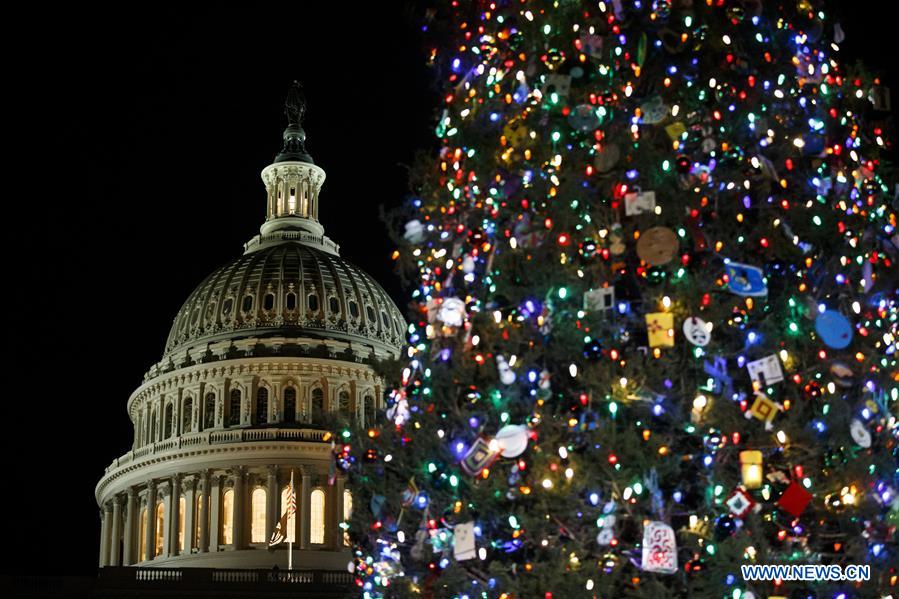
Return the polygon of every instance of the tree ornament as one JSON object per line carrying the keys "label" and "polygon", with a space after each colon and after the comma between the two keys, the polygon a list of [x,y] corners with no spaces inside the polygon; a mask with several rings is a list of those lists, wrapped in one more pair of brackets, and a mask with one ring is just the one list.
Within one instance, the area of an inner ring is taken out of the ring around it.
{"label": "tree ornament", "polygon": [[457,297],[443,298],[437,305],[437,318],[444,326],[455,328],[461,327],[467,319],[467,312],[465,302]]}
{"label": "tree ornament", "polygon": [[833,310],[826,310],[817,316],[815,323],[815,329],[825,345],[834,349],[842,349],[846,347],[851,343],[853,336],[853,330],[852,326],[845,316],[838,312]]}
{"label": "tree ornament", "polygon": [[491,445],[485,438],[479,436],[471,446],[466,454],[460,463],[461,466],[466,473],[472,476],[478,476],[484,469],[489,467],[493,462],[497,460],[500,454],[498,444]]}
{"label": "tree ornament", "polygon": [[831,365],[830,372],[838,386],[845,388],[852,387],[855,383],[854,379],[855,375],[852,369],[846,363],[839,361],[834,361]]}
{"label": "tree ornament", "polygon": [[494,439],[499,445],[502,457],[507,458],[515,458],[522,454],[526,449],[528,445],[528,430],[526,426],[522,425],[514,425],[510,424],[503,427],[496,433]]}
{"label": "tree ornament", "polygon": [[812,498],[812,494],[807,491],[804,487],[795,481],[791,481],[786,489],[776,503],[783,510],[795,517],[800,516]]}
{"label": "tree ornament", "polygon": [[675,343],[673,324],[673,314],[668,312],[658,312],[646,314],[645,318],[647,327],[648,339],[650,347],[673,347]]}
{"label": "tree ornament", "polygon": [[641,568],[646,571],[667,574],[671,574],[677,572],[677,551],[675,535],[673,529],[668,525],[659,521],[649,521],[645,523],[642,544],[642,551]]}
{"label": "tree ornament", "polygon": [[616,522],[616,515],[608,513],[598,518],[597,523],[601,530],[597,535],[596,540],[597,544],[601,546],[607,546],[611,544],[615,537],[614,527]]}
{"label": "tree ornament", "polygon": [[728,286],[728,290],[738,295],[757,297],[766,296],[768,292],[763,272],[760,268],[745,264],[733,262],[728,262],[725,266],[725,273],[727,277]]}
{"label": "tree ornament", "polygon": [[705,347],[709,342],[711,338],[711,334],[713,327],[712,323],[708,323],[700,318],[693,316],[684,320],[683,327],[683,331],[686,339],[692,344],[699,347]]}
{"label": "tree ornament", "polygon": [[404,239],[413,244],[417,244],[423,242],[425,227],[419,220],[415,219],[406,223],[405,226]]}
{"label": "tree ornament", "polygon": [[454,556],[457,561],[464,561],[476,558],[476,549],[474,528],[475,524],[473,520],[465,523],[456,524],[453,530],[453,552]]}
{"label": "tree ornament", "polygon": [[733,383],[732,378],[728,374],[726,358],[717,355],[712,362],[704,361],[703,368],[704,373],[710,376],[713,383],[709,390],[713,393],[720,394],[728,398],[732,397],[733,393]]}
{"label": "tree ornament", "polygon": [[652,266],[660,266],[668,263],[673,259],[678,249],[679,243],[676,234],[670,229],[666,227],[652,227],[640,236],[637,242],[637,252],[640,259]]}
{"label": "tree ornament", "polygon": [[584,292],[583,301],[583,306],[584,310],[596,313],[605,317],[609,316],[614,312],[615,304],[615,288],[612,284],[606,287],[602,287]]}
{"label": "tree ornament", "polygon": [[644,124],[656,124],[664,120],[670,112],[670,108],[662,102],[661,96],[654,96],[642,104],[640,108],[641,112],[641,119]]}
{"label": "tree ornament", "polygon": [[495,359],[500,380],[505,385],[510,385],[514,383],[516,379],[516,375],[509,365],[503,355],[497,355]]}
{"label": "tree ornament", "polygon": [[757,489],[762,485],[763,477],[763,457],[761,451],[753,450],[740,451],[739,457],[741,466],[741,475],[743,486],[749,489]]}
{"label": "tree ornament", "polygon": [[550,398],[552,393],[551,384],[551,375],[547,369],[543,369],[540,374],[539,378],[537,395],[538,399],[544,400],[544,401]]}
{"label": "tree ornament", "polygon": [[735,521],[733,517],[727,514],[723,514],[715,520],[714,534],[717,541],[721,541],[733,535],[737,531],[738,527],[737,521]]}
{"label": "tree ornament", "polygon": [[609,237],[609,249],[612,256],[620,256],[625,252],[626,248],[622,226],[618,223],[614,223],[610,228]]}
{"label": "tree ornament", "polygon": [[654,211],[656,205],[656,196],[654,191],[649,191],[643,192],[638,189],[637,191],[625,194],[624,198],[625,212],[626,216],[632,216]]}
{"label": "tree ornament", "polygon": [[731,514],[738,518],[743,519],[752,511],[756,503],[745,489],[737,487],[730,495],[725,502]]}
{"label": "tree ornament", "polygon": [[596,59],[600,59],[604,58],[603,50],[604,44],[603,39],[600,35],[584,32],[580,36],[579,41],[580,45],[579,48],[581,52],[590,57]]}
{"label": "tree ornament", "polygon": [[767,357],[752,361],[747,363],[747,370],[752,381],[761,387],[766,387],[776,383],[780,382],[784,379],[779,358],[776,354],[772,354]]}
{"label": "tree ornament", "polygon": [[751,407],[745,414],[746,419],[756,418],[764,422],[765,429],[769,431],[773,429],[772,421],[777,414],[782,408],[780,405],[774,402],[761,392],[756,392],[755,399]]}
{"label": "tree ornament", "polygon": [[574,129],[585,133],[597,129],[600,125],[600,120],[597,114],[595,107],[589,104],[580,104],[572,109],[568,117],[569,125]]}
{"label": "tree ornament", "polygon": [[870,433],[862,421],[857,418],[852,418],[849,428],[850,434],[854,442],[861,447],[866,449],[870,447],[872,443],[872,438]]}
{"label": "tree ornament", "polygon": [[598,150],[594,159],[594,167],[597,173],[601,175],[607,174],[612,171],[617,164],[620,158],[620,150],[617,144],[613,143],[606,143]]}

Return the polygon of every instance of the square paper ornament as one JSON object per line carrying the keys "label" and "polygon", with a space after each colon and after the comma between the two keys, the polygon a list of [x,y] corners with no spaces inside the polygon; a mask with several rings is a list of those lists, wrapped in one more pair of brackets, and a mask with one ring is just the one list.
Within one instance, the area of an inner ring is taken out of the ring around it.
{"label": "square paper ornament", "polygon": [[588,290],[584,293],[583,302],[583,306],[585,310],[595,312],[606,316],[613,312],[615,305],[615,287],[611,286]]}
{"label": "square paper ornament", "polygon": [[674,347],[673,313],[648,313],[646,317],[649,345],[651,347]]}
{"label": "square paper ornament", "polygon": [[462,561],[472,559],[476,557],[476,552],[474,528],[474,521],[457,524],[454,528],[453,547],[455,560]]}
{"label": "square paper ornament", "polygon": [[746,490],[738,487],[731,494],[725,502],[730,511],[735,517],[744,518],[751,511],[755,504],[755,502],[751,497]]}
{"label": "square paper ornament", "polygon": [[795,481],[792,481],[776,503],[782,509],[793,516],[798,517],[804,510],[812,498],[812,494]]}
{"label": "square paper ornament", "polygon": [[756,393],[755,400],[745,415],[747,419],[754,417],[764,422],[766,430],[771,430],[773,427],[772,421],[780,409],[780,406],[762,393]]}
{"label": "square paper ornament", "polygon": [[747,367],[751,380],[763,387],[783,381],[784,378],[779,359],[774,353],[764,358],[747,363]]}
{"label": "square paper ornament", "polygon": [[677,572],[677,551],[675,535],[673,529],[668,525],[659,521],[650,521],[645,524],[643,537],[641,567],[645,571],[669,574]]}
{"label": "square paper ornament", "polygon": [[630,216],[637,215],[648,212],[652,212],[656,206],[656,199],[654,190],[645,192],[638,191],[637,192],[625,194],[624,198],[625,208],[625,215]]}
{"label": "square paper ornament", "polygon": [[491,449],[489,442],[482,437],[478,437],[472,445],[462,460],[460,465],[466,473],[472,476],[476,476],[493,463],[499,457],[500,453],[498,446],[496,450]]}

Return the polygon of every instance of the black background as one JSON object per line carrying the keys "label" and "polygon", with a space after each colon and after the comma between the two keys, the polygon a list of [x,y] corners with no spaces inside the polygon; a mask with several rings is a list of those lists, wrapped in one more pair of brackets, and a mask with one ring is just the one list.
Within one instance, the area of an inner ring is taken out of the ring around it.
{"label": "black background", "polygon": [[[308,96],[307,149],[328,175],[322,194],[320,218],[343,255],[379,279],[401,307],[407,302],[390,265],[391,245],[379,217],[379,206],[397,206],[408,192],[406,171],[415,151],[436,148],[432,133],[439,97],[426,61],[417,8],[397,2],[294,3],[288,5],[107,11],[75,5],[4,19],[5,108],[2,127],[5,148],[3,216],[6,241],[3,275],[6,360],[1,402],[4,428],[0,513],[4,573],[92,574],[97,564],[99,523],[93,489],[107,464],[130,448],[133,431],[124,406],[148,367],[159,359],[174,315],[193,288],[214,268],[238,256],[264,219],[265,199],[259,173],[280,149],[283,99],[291,79],[300,79]],[[866,3],[853,15],[845,2],[843,57],[860,58],[896,83],[895,66],[889,62],[895,34],[893,20]]]}

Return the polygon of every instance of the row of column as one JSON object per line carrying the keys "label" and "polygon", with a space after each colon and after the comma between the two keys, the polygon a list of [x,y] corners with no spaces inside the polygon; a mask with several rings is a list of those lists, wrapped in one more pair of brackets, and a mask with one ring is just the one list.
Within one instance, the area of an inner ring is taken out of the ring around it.
{"label": "row of column", "polygon": [[[101,511],[100,567],[133,565],[159,557],[244,549],[249,547],[247,532],[251,529],[250,489],[246,479],[250,473],[241,465],[228,474],[209,471],[187,477],[184,486],[185,509],[183,550],[179,548],[180,500],[182,493],[182,474],[158,482],[151,479],[141,490],[134,486],[103,504]],[[343,518],[344,477],[339,477],[331,487],[318,476],[301,469],[294,477],[297,506],[294,535],[297,549],[306,550],[340,550],[343,545],[342,530],[339,525]],[[269,466],[265,473],[264,486],[266,490],[266,544],[284,508],[280,503],[281,490],[290,480],[290,468],[285,471],[276,466]],[[325,492],[325,537],[323,545],[310,543],[311,494],[316,488]],[[233,485],[232,543],[222,548],[223,495],[229,484]],[[160,487],[165,494],[163,502],[163,530],[157,530],[156,512]],[[162,533],[162,551],[157,554],[157,535]],[[143,532],[140,515],[142,510],[146,510]]]}

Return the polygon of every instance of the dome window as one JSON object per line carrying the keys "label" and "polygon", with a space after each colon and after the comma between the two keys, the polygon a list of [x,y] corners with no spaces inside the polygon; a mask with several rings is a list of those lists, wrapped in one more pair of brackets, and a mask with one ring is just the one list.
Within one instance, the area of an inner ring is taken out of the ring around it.
{"label": "dome window", "polygon": [[366,310],[367,316],[369,321],[376,322],[377,319],[375,311],[373,307],[369,305],[370,306],[366,306]]}
{"label": "dome window", "polygon": [[240,424],[241,412],[241,391],[237,389],[232,389],[230,393],[230,397],[228,419],[229,426],[232,426]]}
{"label": "dome window", "polygon": [[349,303],[349,309],[350,315],[354,318],[358,318],[359,316],[359,310],[358,305],[355,301],[351,300]]}
{"label": "dome window", "polygon": [[193,404],[192,399],[188,397],[184,401],[182,409],[182,433],[188,433],[192,432],[192,426]]}
{"label": "dome window", "polygon": [[284,422],[292,423],[296,421],[296,390],[292,387],[287,387],[284,391],[284,411],[283,418]]}
{"label": "dome window", "polygon": [[261,387],[257,390],[256,407],[256,413],[255,424],[260,425],[268,423],[268,388]]}
{"label": "dome window", "polygon": [[286,307],[288,311],[295,311],[297,302],[296,294],[290,291],[286,296]]}
{"label": "dome window", "polygon": [[382,311],[381,314],[381,319],[382,323],[385,328],[389,328],[388,318],[386,312]]}
{"label": "dome window", "polygon": [[251,311],[253,307],[253,301],[254,299],[252,295],[247,295],[243,297],[242,308],[242,312],[246,313]]}
{"label": "dome window", "polygon": [[201,308],[197,307],[193,310],[190,321],[191,327],[195,327],[197,324],[199,319],[200,313],[200,309]]}
{"label": "dome window", "polygon": [[317,295],[313,293],[308,296],[307,301],[308,309],[313,312],[319,312],[319,300]]}
{"label": "dome window", "polygon": [[204,428],[206,429],[213,428],[215,424],[216,397],[214,393],[211,392],[206,394],[204,410]]}
{"label": "dome window", "polygon": [[228,298],[223,302],[222,312],[224,316],[228,316],[231,314],[233,307],[233,298]]}
{"label": "dome window", "polygon": [[274,293],[267,293],[264,297],[264,301],[263,306],[264,310],[269,311],[273,310],[274,306]]}
{"label": "dome window", "polygon": [[324,391],[320,388],[316,388],[312,390],[311,397],[311,421],[314,423],[321,423],[325,409],[324,400]]}
{"label": "dome window", "polygon": [[329,300],[329,309],[331,313],[340,313],[339,303],[338,299],[335,297],[331,297]]}

